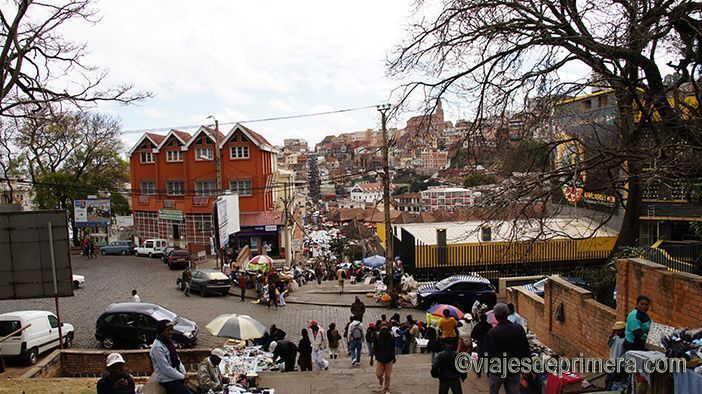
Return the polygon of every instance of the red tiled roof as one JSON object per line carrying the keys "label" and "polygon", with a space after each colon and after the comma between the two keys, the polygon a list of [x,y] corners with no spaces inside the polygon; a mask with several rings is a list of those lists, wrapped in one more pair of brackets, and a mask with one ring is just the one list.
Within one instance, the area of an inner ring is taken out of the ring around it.
{"label": "red tiled roof", "polygon": [[164,135],[156,134],[146,132],[148,133],[145,133],[147,137],[151,139],[157,145],[161,143],[165,137]]}
{"label": "red tiled roof", "polygon": [[417,193],[406,193],[402,194],[393,196],[398,199],[412,199],[421,198],[421,194]]}
{"label": "red tiled roof", "polygon": [[[219,141],[220,141],[224,140],[225,136],[221,131],[218,132],[219,136]],[[214,133],[215,130],[209,127],[203,127],[211,133]]]}
{"label": "red tiled roof", "polygon": [[256,132],[247,127],[240,124],[239,126],[245,130],[256,140],[257,144],[262,144],[270,146],[272,145],[262,136]]}
{"label": "red tiled roof", "polygon": [[258,212],[240,212],[240,227],[250,227],[270,225],[282,225],[284,224],[282,211],[262,211]]}
{"label": "red tiled roof", "polygon": [[179,136],[183,141],[187,143],[192,137],[191,134],[188,133],[183,131],[172,129],[173,133]]}

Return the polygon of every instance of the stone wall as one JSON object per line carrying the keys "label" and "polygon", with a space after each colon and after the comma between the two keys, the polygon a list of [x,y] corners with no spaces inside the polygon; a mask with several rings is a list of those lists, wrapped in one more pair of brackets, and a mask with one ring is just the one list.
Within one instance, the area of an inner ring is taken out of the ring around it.
{"label": "stone wall", "polygon": [[[611,327],[616,320],[625,320],[626,316],[635,306],[636,298],[639,294],[645,294],[652,299],[650,314],[654,321],[678,327],[696,327],[700,325],[699,318],[702,314],[702,277],[690,274],[671,272],[665,267],[648,261],[637,259],[617,260],[617,311],[594,300],[591,292],[573,285],[557,276],[550,277],[545,286],[545,298],[539,297],[521,287],[509,288],[507,294],[508,302],[514,303],[518,313],[527,319],[529,329],[545,344],[557,352],[567,355],[579,355],[604,357],[608,356],[607,339],[611,332]],[[564,321],[557,321],[556,316],[557,308],[563,304]]]}

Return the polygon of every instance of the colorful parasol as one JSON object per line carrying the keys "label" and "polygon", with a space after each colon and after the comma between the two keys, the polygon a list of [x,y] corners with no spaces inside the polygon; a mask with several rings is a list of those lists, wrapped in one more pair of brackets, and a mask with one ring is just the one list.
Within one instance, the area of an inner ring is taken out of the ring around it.
{"label": "colorful parasol", "polygon": [[426,311],[430,314],[439,317],[443,317],[444,310],[448,310],[453,317],[458,320],[463,318],[464,314],[461,310],[454,306],[445,304],[439,304],[433,306]]}

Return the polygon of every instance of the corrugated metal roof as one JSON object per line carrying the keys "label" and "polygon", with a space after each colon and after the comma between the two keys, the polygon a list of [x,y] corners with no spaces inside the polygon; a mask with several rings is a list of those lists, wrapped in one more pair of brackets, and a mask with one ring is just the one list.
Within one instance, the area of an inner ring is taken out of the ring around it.
{"label": "corrugated metal roof", "polygon": [[[540,221],[535,219],[517,221],[516,227],[513,221],[493,222],[474,221],[461,223],[451,222],[423,223],[397,224],[398,228],[403,229],[413,235],[416,240],[429,245],[437,244],[436,235],[436,229],[446,229],[447,244],[480,243],[480,229],[482,225],[489,225],[491,229],[491,242],[502,242],[573,238],[608,237],[617,236],[617,232],[596,222],[586,219],[575,219],[559,218]],[[401,237],[401,231],[397,231],[397,235]]]}

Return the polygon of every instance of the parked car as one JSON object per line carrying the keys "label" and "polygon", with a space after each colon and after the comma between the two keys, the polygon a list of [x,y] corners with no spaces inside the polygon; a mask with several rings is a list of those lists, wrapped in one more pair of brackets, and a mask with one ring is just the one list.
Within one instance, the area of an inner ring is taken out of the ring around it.
{"label": "parked car", "polygon": [[[4,357],[19,357],[30,365],[35,364],[38,360],[39,355],[59,346],[59,323],[57,318],[53,313],[46,311],[29,310],[0,314],[0,337],[4,337],[23,327],[27,328],[0,343],[0,353]],[[72,346],[74,335],[74,328],[71,324],[61,323],[62,335],[64,347],[68,348]]]}
{"label": "parked car", "polygon": [[146,256],[151,257],[163,255],[164,251],[167,246],[167,241],[164,239],[148,239],[143,242],[141,246],[135,248],[135,254],[138,256]]}
{"label": "parked car", "polygon": [[419,286],[418,291],[418,305],[425,309],[434,304],[447,304],[455,306],[462,310],[468,312],[476,300],[492,308],[496,303],[496,290],[489,280],[481,276],[467,275],[454,275],[437,282],[427,283]]}
{"label": "parked car", "polygon": [[[545,284],[548,278],[546,277],[542,279],[533,283],[528,284],[524,285],[525,289],[532,292],[538,296],[543,297],[545,292]],[[583,288],[587,286],[587,282],[584,280],[579,278],[565,277],[561,278],[575,285]]]}
{"label": "parked car", "polygon": [[156,328],[158,321],[166,319],[174,323],[173,341],[180,347],[191,347],[195,345],[199,331],[196,323],[169,310],[159,305],[147,303],[136,303],[128,302],[111,304],[97,320],[95,338],[107,349],[112,349],[118,346],[126,348],[138,348],[151,344],[157,335]]}
{"label": "parked car", "polygon": [[117,255],[115,254],[124,255],[133,255],[135,252],[136,245],[133,241],[127,240],[116,240],[118,241],[113,241],[108,245],[101,248],[100,253],[103,255]]}
{"label": "parked car", "polygon": [[183,249],[172,249],[168,254],[164,256],[168,265],[169,269],[182,269],[191,265],[192,261],[192,257],[188,251]]}
{"label": "parked car", "polygon": [[[196,269],[192,271],[191,292],[199,292],[201,296],[206,296],[207,294],[218,293],[225,295],[229,292],[231,283],[230,278],[218,270],[210,269]],[[184,288],[184,284],[181,276],[177,280],[177,285],[182,291]]]}
{"label": "parked car", "polygon": [[76,274],[72,275],[73,287],[75,289],[77,289],[84,284],[85,281],[85,277],[82,275],[74,275]]}
{"label": "parked car", "polygon": [[164,264],[167,264],[168,262],[168,254],[172,251],[176,249],[176,248],[172,246],[169,246],[165,248],[162,255],[161,254],[161,259]]}

